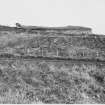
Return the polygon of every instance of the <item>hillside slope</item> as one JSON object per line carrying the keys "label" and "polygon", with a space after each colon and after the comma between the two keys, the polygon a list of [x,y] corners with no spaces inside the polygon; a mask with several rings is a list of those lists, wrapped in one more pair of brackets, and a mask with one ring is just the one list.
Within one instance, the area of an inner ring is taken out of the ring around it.
{"label": "hillside slope", "polygon": [[105,35],[99,35],[93,34],[91,28],[82,27],[78,26],[56,27],[47,27],[27,26],[16,24],[16,27],[0,26],[0,103],[10,104],[12,103],[16,104],[41,103],[55,103],[64,104],[62,103],[71,104],[77,103],[79,104],[84,103],[84,104],[88,103],[92,104],[93,103],[105,103],[105,44]]}

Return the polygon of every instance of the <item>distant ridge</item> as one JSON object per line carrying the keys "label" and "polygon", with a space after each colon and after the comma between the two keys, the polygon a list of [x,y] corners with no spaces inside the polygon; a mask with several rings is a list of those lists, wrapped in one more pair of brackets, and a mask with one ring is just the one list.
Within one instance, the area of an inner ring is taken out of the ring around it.
{"label": "distant ridge", "polygon": [[22,25],[19,23],[14,24],[17,26],[14,27],[2,25],[0,25],[0,31],[10,31],[17,32],[22,33],[20,32],[25,32],[29,33],[30,31],[30,33],[43,32],[41,31],[45,32],[49,32],[47,33],[51,32],[55,33],[68,34],[77,34],[75,35],[80,34],[92,34],[92,29],[88,27],[77,26],[73,26],[69,25],[70,26],[56,27],[51,27],[37,26],[33,26],[27,25],[29,26],[25,25]]}
{"label": "distant ridge", "polygon": [[87,27],[76,26],[68,25],[70,26],[58,27],[49,27],[35,26],[29,26],[21,25],[20,23],[16,23],[16,27],[19,28],[33,29],[43,29],[56,30],[91,30],[91,28]]}

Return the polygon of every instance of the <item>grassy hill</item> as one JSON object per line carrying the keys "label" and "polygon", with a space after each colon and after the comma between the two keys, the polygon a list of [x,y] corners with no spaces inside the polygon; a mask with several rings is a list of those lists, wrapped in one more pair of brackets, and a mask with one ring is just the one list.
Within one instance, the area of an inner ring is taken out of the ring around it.
{"label": "grassy hill", "polygon": [[[99,35],[87,33],[83,33],[79,34],[75,33],[73,34],[63,33],[62,27],[60,33],[59,30],[54,28],[49,28],[51,29],[45,28],[43,29],[24,26],[20,27],[14,27],[0,26],[0,103],[10,104],[11,103],[17,104],[38,103],[55,103],[64,104],[62,103],[70,104],[79,103],[77,104],[85,103],[83,104],[90,103],[105,103],[105,45],[104,47],[105,39],[105,35]],[[70,27],[78,31],[82,31],[74,27]],[[71,31],[69,28],[69,32]]]}

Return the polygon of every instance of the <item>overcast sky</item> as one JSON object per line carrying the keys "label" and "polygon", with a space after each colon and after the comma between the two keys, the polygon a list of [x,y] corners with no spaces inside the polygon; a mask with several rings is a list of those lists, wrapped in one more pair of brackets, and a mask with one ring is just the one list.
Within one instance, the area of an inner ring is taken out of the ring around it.
{"label": "overcast sky", "polygon": [[16,22],[18,22],[25,25],[30,25],[47,26],[60,26],[73,25],[90,27],[92,28],[94,33],[103,34],[105,34],[105,0],[0,0],[0,24],[3,25],[9,25],[13,26]]}

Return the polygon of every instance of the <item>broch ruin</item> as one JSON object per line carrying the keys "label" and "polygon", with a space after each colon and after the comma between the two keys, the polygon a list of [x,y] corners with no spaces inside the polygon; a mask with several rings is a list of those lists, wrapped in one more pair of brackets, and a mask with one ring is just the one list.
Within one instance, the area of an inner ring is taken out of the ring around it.
{"label": "broch ruin", "polygon": [[15,27],[4,26],[0,25],[0,103],[11,104],[11,103],[18,104],[40,103],[57,104],[77,104],[85,103],[93,104],[100,103],[105,104],[105,35],[98,35],[93,33],[91,28],[78,26],[53,27],[29,26],[22,25],[17,22]]}

